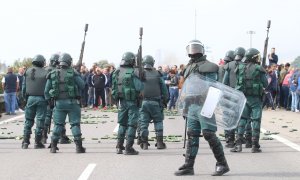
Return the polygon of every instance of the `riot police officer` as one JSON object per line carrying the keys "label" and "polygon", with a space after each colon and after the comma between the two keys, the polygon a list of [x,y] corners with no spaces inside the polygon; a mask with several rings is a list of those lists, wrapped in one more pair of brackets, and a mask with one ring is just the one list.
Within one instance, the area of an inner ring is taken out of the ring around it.
{"label": "riot police officer", "polygon": [[[53,113],[53,107],[50,107],[49,103],[47,106],[47,111],[45,119],[43,134],[42,141],[45,144],[47,141],[49,130],[50,132],[51,121]],[[49,66],[45,68],[49,74],[52,70],[56,69],[57,65],[59,64],[58,59],[59,61],[59,54],[53,54],[50,58],[50,62]],[[65,125],[62,130],[62,133],[60,139],[60,143],[62,144],[66,144],[70,143],[70,139],[66,136],[66,130]]]}
{"label": "riot police officer", "polygon": [[52,71],[47,75],[47,81],[45,91],[45,99],[49,102],[50,106],[54,106],[53,112],[54,126],[52,135],[51,140],[51,148],[50,152],[55,154],[58,149],[57,144],[60,136],[64,127],[67,115],[68,115],[72,133],[74,137],[74,141],[76,145],[76,153],[85,153],[85,149],[82,145],[81,131],[80,126],[81,111],[78,96],[80,95],[79,93],[84,87],[84,82],[81,77],[80,74],[71,67],[72,63],[72,58],[68,53],[63,53],[59,58],[59,68]]}
{"label": "riot police officer", "polygon": [[[139,114],[138,102],[138,98],[139,98],[143,89],[143,85],[138,76],[138,71],[135,71],[134,67],[136,58],[133,52],[127,52],[123,54],[120,66],[113,74],[112,78],[112,96],[116,102],[120,102],[120,106],[118,112],[118,121],[119,125],[118,134],[118,139],[116,147],[117,154],[123,154],[123,150],[125,149],[125,155],[136,155],[139,153],[133,147],[137,126]],[[127,130],[127,138],[126,145],[124,148],[124,141],[126,132]]]}
{"label": "riot police officer", "polygon": [[[238,66],[245,55],[246,50],[242,47],[239,47],[235,49],[234,54],[234,61],[232,61],[228,63],[224,66],[225,73],[223,79],[223,83],[233,88],[235,88],[237,81],[236,75],[235,71]],[[226,143],[228,143],[224,146],[228,148],[233,148],[235,144],[235,135],[236,129],[231,129],[233,130],[229,130],[225,131]],[[244,144],[244,141],[246,141],[246,143],[245,147],[247,148],[251,148],[251,125],[250,121],[246,124],[245,139],[242,140]]]}
{"label": "riot police officer", "polygon": [[148,140],[149,131],[148,129],[150,121],[153,120],[156,136],[157,143],[156,144],[157,149],[164,149],[167,147],[163,141],[163,122],[164,118],[163,109],[163,104],[167,104],[169,97],[168,91],[163,79],[162,74],[158,71],[153,68],[155,61],[151,55],[146,55],[143,59],[142,63],[144,68],[145,78],[143,82],[144,86],[143,96],[143,100],[142,105],[140,109],[140,114],[139,123],[141,134],[140,132],[141,138],[141,143],[140,145],[142,149],[147,150],[149,145]]}
{"label": "riot police officer", "polygon": [[224,65],[220,65],[219,68],[219,70],[218,81],[221,82],[223,81],[223,79],[225,72],[225,68],[224,70],[225,65],[234,60],[234,51],[230,50],[226,52],[224,59]]}
{"label": "riot police officer", "polygon": [[35,142],[34,148],[36,149],[45,148],[41,141],[42,137],[42,133],[44,128],[44,123],[47,107],[47,102],[44,97],[44,90],[45,88],[47,71],[44,68],[45,62],[45,58],[41,55],[36,55],[33,59],[32,64],[34,66],[27,69],[24,75],[24,79],[22,89],[22,96],[27,100],[25,111],[25,117],[24,132],[22,146],[23,149],[27,149],[30,142],[30,135],[32,132],[31,130],[34,124],[35,118],[36,118]]}
{"label": "riot police officer", "polygon": [[[198,113],[203,108],[199,105],[193,105],[188,108],[188,113],[187,117],[188,125],[187,135],[188,135],[187,147],[185,157],[185,163],[175,173],[176,176],[189,175],[194,175],[194,164],[196,156],[198,151],[199,145],[199,140],[201,129],[205,139],[208,143],[217,161],[215,171],[212,175],[215,176],[220,176],[229,171],[229,168],[224,154],[222,145],[220,141],[216,135],[217,127],[211,125],[206,122],[204,117]],[[202,43],[198,40],[193,40],[189,42],[186,48],[190,60],[185,69],[183,73],[183,78],[185,79],[192,74],[199,74],[211,79],[216,80],[218,79],[218,67],[217,65],[206,60],[206,56],[204,53],[204,47]],[[215,121],[214,116],[212,116],[211,121]]]}
{"label": "riot police officer", "polygon": [[240,120],[238,126],[237,138],[235,147],[230,152],[242,152],[242,138],[245,131],[245,127],[248,121],[252,121],[252,148],[251,152],[254,153],[261,152],[260,146],[259,144],[260,130],[262,111],[262,101],[263,89],[267,87],[267,82],[266,73],[262,66],[258,65],[260,62],[260,53],[256,48],[251,48],[246,51],[245,56],[242,61],[241,65],[240,63],[236,71],[237,80],[237,84],[236,89],[242,91],[246,97],[247,101]]}

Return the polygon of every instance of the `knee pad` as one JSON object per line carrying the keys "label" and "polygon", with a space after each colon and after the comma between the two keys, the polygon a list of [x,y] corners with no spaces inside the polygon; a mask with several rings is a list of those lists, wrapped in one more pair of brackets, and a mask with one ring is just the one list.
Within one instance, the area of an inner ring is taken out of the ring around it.
{"label": "knee pad", "polygon": [[190,138],[196,137],[200,137],[200,131],[198,131],[188,130],[187,133],[188,137],[192,137]]}

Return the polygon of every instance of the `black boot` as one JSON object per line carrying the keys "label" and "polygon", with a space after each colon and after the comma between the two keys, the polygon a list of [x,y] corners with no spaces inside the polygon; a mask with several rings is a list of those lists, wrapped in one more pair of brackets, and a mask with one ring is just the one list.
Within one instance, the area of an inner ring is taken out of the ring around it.
{"label": "black boot", "polygon": [[262,149],[261,151],[260,146],[257,140],[256,139],[252,139],[252,147],[251,152],[254,153],[258,153],[262,152]]}
{"label": "black boot", "polygon": [[23,136],[22,149],[28,149],[28,147],[30,143],[30,135],[25,135]]}
{"label": "black boot", "polygon": [[180,167],[179,167],[178,171],[177,171],[174,173],[176,177],[177,176],[192,175],[194,175],[194,167],[193,169],[195,159],[187,159],[186,157],[186,161],[185,164],[184,164]]}
{"label": "black boot", "polygon": [[251,134],[246,134],[245,137],[245,142],[246,140],[245,147],[246,148],[251,148],[252,146],[252,138]]}
{"label": "black boot", "polygon": [[148,150],[148,147],[151,145],[147,142],[149,141],[142,141],[142,143],[140,145],[141,149],[146,150]]}
{"label": "black boot", "polygon": [[157,139],[157,143],[154,145],[158,148],[156,149],[166,149],[166,145],[163,141],[163,136],[157,136],[156,139]]}
{"label": "black boot", "polygon": [[42,138],[41,142],[44,144],[48,143],[47,142],[48,134],[48,128],[46,125],[42,133]]}
{"label": "black boot", "polygon": [[148,150],[148,148],[150,145],[148,142],[148,137],[141,137],[141,141],[140,145],[141,149],[146,150]]}
{"label": "black boot", "polygon": [[227,137],[228,136],[227,144],[224,146],[228,148],[233,148],[235,145],[235,130],[229,130],[228,133]]}
{"label": "black boot", "polygon": [[[216,166],[215,171],[212,175],[213,176],[220,176],[229,171],[229,169],[224,153],[221,142],[220,141],[217,137],[215,133],[215,132],[207,130],[203,130],[203,134],[206,141],[208,142],[211,149],[214,155],[217,162]],[[236,144],[240,143],[240,139],[238,139]]]}
{"label": "black boot", "polygon": [[59,150],[57,146],[58,141],[56,140],[57,141],[52,140],[50,146],[50,152],[52,153],[56,153],[57,150]]}
{"label": "black boot", "polygon": [[134,142],[133,141],[129,141],[127,140],[125,148],[125,153],[123,154],[128,155],[137,155],[140,153],[137,151],[132,147]]}
{"label": "black boot", "polygon": [[229,167],[226,160],[223,162],[218,162],[216,163],[215,172],[211,175],[214,176],[221,176],[226,173],[230,171]]}
{"label": "black boot", "polygon": [[137,145],[140,145],[142,143],[141,136],[138,135],[137,138]]}
{"label": "black boot", "polygon": [[81,140],[76,140],[74,141],[76,145],[76,153],[85,153],[86,151],[86,147],[85,149],[82,145],[82,140],[80,139]]}
{"label": "black boot", "polygon": [[233,152],[242,152],[242,140],[243,136],[242,135],[238,135],[235,147],[229,151]]}
{"label": "black boot", "polygon": [[185,163],[180,167],[179,167],[178,171],[177,171],[173,174],[176,176],[193,175],[194,175],[194,168],[193,168],[196,156],[195,158],[195,156],[191,156],[192,149],[191,144],[192,144],[192,140],[190,139],[188,139],[186,152],[185,157]]}
{"label": "black boot", "polygon": [[123,150],[125,150],[125,148],[123,144],[124,144],[124,139],[120,140],[120,138],[117,143],[116,149],[116,153],[119,154],[123,154]]}
{"label": "black boot", "polygon": [[65,126],[62,131],[62,133],[60,137],[60,144],[70,144],[71,142],[71,141],[66,134],[66,131]]}
{"label": "black boot", "polygon": [[41,142],[42,136],[41,135],[37,135],[36,134],[35,139],[34,149],[41,149],[45,148],[44,144]]}
{"label": "black boot", "polygon": [[230,150],[230,152],[242,152],[242,145],[240,144],[236,144],[233,149]]}

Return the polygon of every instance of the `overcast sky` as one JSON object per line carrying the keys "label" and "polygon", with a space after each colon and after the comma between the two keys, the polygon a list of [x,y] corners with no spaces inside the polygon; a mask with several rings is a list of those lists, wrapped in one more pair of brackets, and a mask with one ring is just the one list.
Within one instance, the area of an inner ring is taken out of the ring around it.
{"label": "overcast sky", "polygon": [[157,64],[186,64],[188,60],[185,49],[188,42],[196,37],[206,46],[207,55],[214,62],[225,56],[226,51],[233,50],[237,47],[241,46],[247,49],[250,45],[250,36],[246,32],[250,30],[255,31],[252,40],[252,46],[263,52],[264,42],[266,35],[267,20],[272,20],[269,36],[269,49],[274,46],[279,57],[279,62],[290,62],[300,55],[300,14],[299,9],[300,1],[296,0],[105,0],[9,0],[0,2],[0,20],[1,24],[0,37],[0,61],[10,64],[15,60],[42,54],[48,60],[53,53],[60,52],[70,53],[75,62],[78,60],[83,39],[85,23],[89,23],[89,29],[87,33],[84,61],[89,67],[93,62],[105,59],[118,65],[124,52],[128,51],[137,52],[139,44],[139,27],[144,27],[143,46],[143,55],[149,54],[155,57]]}

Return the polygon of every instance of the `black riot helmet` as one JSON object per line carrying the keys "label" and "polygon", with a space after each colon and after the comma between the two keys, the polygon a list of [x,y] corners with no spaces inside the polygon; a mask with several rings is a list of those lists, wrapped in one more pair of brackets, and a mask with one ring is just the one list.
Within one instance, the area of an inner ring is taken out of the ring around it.
{"label": "black riot helmet", "polygon": [[204,45],[198,40],[191,40],[186,47],[186,50],[189,57],[197,55],[199,56],[203,56],[205,53],[204,49]]}
{"label": "black riot helmet", "polygon": [[228,63],[229,62],[233,61],[235,57],[234,52],[235,51],[230,50],[226,52],[224,59],[224,61]]}
{"label": "black riot helmet", "polygon": [[39,54],[35,56],[32,61],[32,64],[39,67],[44,67],[45,65],[46,59],[41,55]]}
{"label": "black riot helmet", "polygon": [[121,66],[129,66],[133,67],[135,64],[135,58],[136,58],[134,53],[130,52],[125,52],[122,57],[122,59],[120,65]]}
{"label": "black riot helmet", "polygon": [[242,58],[242,62],[246,63],[251,62],[256,63],[260,63],[261,56],[259,51],[258,50],[254,48],[251,48],[247,50],[243,59]]}
{"label": "black riot helmet", "polygon": [[149,69],[153,68],[155,62],[154,58],[150,55],[147,55],[143,57],[143,59],[142,64],[145,69]]}
{"label": "black riot helmet", "polygon": [[60,57],[59,54],[53,54],[50,58],[50,64],[51,66],[55,66],[58,65],[59,57]]}
{"label": "black riot helmet", "polygon": [[245,54],[245,49],[243,47],[239,47],[235,49],[234,56],[235,56],[234,60],[238,61],[242,60]]}
{"label": "black riot helmet", "polygon": [[70,67],[72,63],[72,56],[71,58],[70,54],[66,53],[63,53],[59,58],[59,65],[61,66]]}

